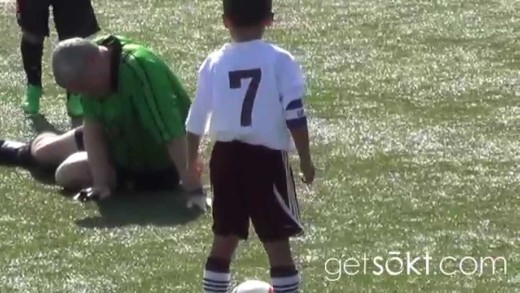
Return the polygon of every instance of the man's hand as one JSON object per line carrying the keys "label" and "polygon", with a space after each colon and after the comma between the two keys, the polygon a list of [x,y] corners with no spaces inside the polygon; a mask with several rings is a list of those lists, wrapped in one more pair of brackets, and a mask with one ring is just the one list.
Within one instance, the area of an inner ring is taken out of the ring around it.
{"label": "man's hand", "polygon": [[301,161],[300,164],[300,168],[302,173],[301,177],[303,182],[306,184],[312,184],[313,180],[314,182],[315,174],[315,168],[312,162],[313,161],[304,162],[306,161]]}
{"label": "man's hand", "polygon": [[77,194],[74,198],[74,199],[82,202],[93,201],[104,200],[110,197],[111,196],[111,192],[109,188],[103,187],[99,187],[95,188],[88,188],[84,189]]}

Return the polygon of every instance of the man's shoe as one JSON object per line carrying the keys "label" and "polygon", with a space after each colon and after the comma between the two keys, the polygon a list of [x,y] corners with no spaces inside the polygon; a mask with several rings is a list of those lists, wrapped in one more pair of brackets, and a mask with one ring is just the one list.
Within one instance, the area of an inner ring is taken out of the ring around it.
{"label": "man's shoe", "polygon": [[73,118],[82,117],[83,115],[83,108],[81,102],[81,98],[80,96],[76,94],[68,93],[67,96],[67,110],[69,117]]}
{"label": "man's shoe", "polygon": [[29,165],[30,159],[26,156],[25,152],[30,152],[26,144],[19,142],[0,140],[0,165],[15,165],[24,166]]}
{"label": "man's shoe", "polygon": [[42,95],[42,88],[39,86],[32,85],[28,85],[27,87],[25,99],[21,106],[22,110],[27,114],[31,115],[35,115],[39,113],[40,107],[40,99]]}

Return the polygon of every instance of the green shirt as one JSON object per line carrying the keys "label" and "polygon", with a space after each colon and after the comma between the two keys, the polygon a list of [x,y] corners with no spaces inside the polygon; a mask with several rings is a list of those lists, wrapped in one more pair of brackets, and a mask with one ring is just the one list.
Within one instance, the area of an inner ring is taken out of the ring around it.
{"label": "green shirt", "polygon": [[110,157],[116,166],[133,171],[160,170],[174,165],[168,153],[167,145],[171,140],[185,135],[184,123],[187,117],[191,102],[185,90],[177,78],[168,67],[155,53],[143,46],[123,37],[109,36],[95,40],[99,45],[106,46],[111,51],[112,59],[112,94],[102,98],[82,97],[85,118],[94,120],[102,124],[107,142]]}

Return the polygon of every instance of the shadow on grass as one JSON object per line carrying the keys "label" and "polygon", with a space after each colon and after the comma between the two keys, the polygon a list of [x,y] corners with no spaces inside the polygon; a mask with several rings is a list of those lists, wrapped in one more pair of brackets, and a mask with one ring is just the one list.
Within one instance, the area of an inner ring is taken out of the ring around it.
{"label": "shadow on grass", "polygon": [[31,168],[27,168],[27,170],[33,178],[35,180],[39,182],[40,183],[47,185],[56,185],[55,176],[55,169],[51,169],[39,167],[33,167]]}
{"label": "shadow on grass", "polygon": [[116,228],[131,225],[137,225],[144,226],[148,225],[157,226],[172,226],[185,224],[196,219],[203,214],[202,212],[186,208],[186,201],[179,192],[174,191],[172,192],[160,192],[133,194],[119,194],[110,199],[93,203],[86,203],[98,205],[100,216],[87,218],[76,221],[77,225],[84,228]]}
{"label": "shadow on grass", "polygon": [[[31,126],[34,132],[40,134],[46,132],[50,132],[58,134],[62,134],[65,132],[59,130],[51,123],[47,119],[44,115],[39,114],[35,115],[29,115],[28,118],[31,122]],[[70,123],[71,129],[77,128],[82,125],[83,121],[82,117],[70,117]]]}
{"label": "shadow on grass", "polygon": [[55,169],[44,168],[40,167],[22,167],[17,165],[5,164],[0,164],[0,167],[16,169],[14,168],[20,168],[20,170],[23,170],[29,172],[29,173],[33,179],[42,184],[47,185],[56,185],[55,176]]}
{"label": "shadow on grass", "polygon": [[61,133],[54,125],[50,123],[44,115],[38,114],[36,115],[29,115],[28,117],[31,122],[31,126],[33,130],[34,131],[39,134],[45,132],[50,132],[57,133],[57,134]]}

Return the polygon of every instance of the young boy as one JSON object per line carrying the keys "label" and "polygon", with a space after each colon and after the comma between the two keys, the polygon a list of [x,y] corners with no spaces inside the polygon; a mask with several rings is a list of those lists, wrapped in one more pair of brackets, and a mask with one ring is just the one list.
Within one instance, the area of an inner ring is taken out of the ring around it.
{"label": "young boy", "polygon": [[305,82],[300,68],[290,53],[262,40],[264,29],[273,22],[272,0],[224,0],[224,24],[230,32],[233,42],[225,45],[206,59],[200,68],[196,95],[187,119],[189,167],[193,172],[197,172],[200,137],[204,132],[207,120],[211,114],[209,131],[215,142],[210,161],[210,177],[213,193],[213,224],[214,240],[204,271],[204,292],[227,292],[231,278],[230,264],[239,241],[247,239],[250,219],[269,257],[271,281],[276,292],[299,292],[300,277],[292,256],[289,238],[303,232],[299,219],[299,213],[292,173],[289,165],[287,152],[290,148],[290,134],[292,134],[300,159],[304,183],[311,184],[314,178],[314,167],[310,156],[307,122],[302,101],[305,91]]}
{"label": "young boy", "polygon": [[[49,34],[49,15],[50,7],[52,6],[54,21],[59,39],[63,40],[75,37],[88,37],[98,33],[100,29],[92,4],[91,0],[17,0],[17,9],[16,11],[18,23],[22,30],[22,37],[20,47],[23,65],[26,74],[27,86],[25,99],[21,106],[23,110],[26,114],[38,114],[40,110],[40,100],[43,94],[42,85],[42,61],[44,40]],[[77,117],[82,116],[83,112],[79,96],[71,93],[67,93],[67,111],[70,117]]]}

